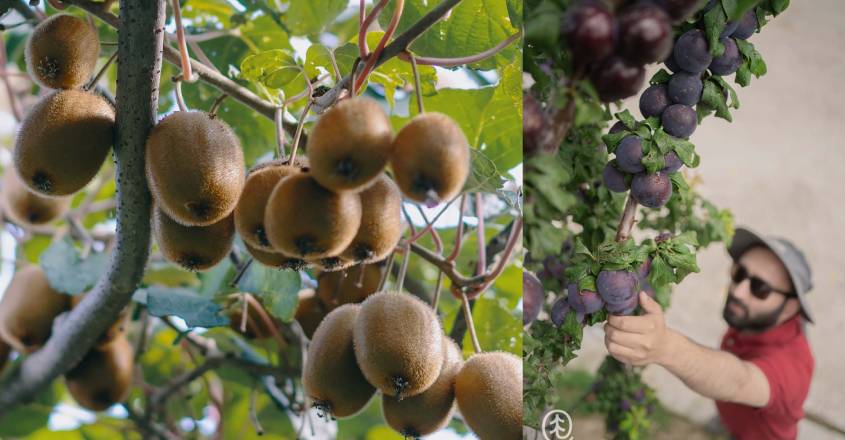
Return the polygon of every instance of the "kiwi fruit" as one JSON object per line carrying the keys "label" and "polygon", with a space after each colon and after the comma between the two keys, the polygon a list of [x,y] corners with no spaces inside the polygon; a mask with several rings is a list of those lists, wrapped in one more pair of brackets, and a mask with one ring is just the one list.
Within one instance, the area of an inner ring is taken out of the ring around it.
{"label": "kiwi fruit", "polygon": [[384,265],[376,264],[356,266],[344,272],[322,272],[317,277],[317,283],[316,294],[325,305],[331,309],[344,304],[353,303],[360,303],[377,291],[384,271]]}
{"label": "kiwi fruit", "polygon": [[219,222],[234,210],[243,189],[245,178],[245,169],[243,153],[238,139],[231,128],[220,119],[198,111],[177,111],[162,119],[151,132],[146,145],[146,173],[149,186],[155,200],[160,207],[170,218],[185,226],[206,226]]}
{"label": "kiwi fruit", "polygon": [[17,136],[13,156],[14,165],[24,183],[33,190],[44,195],[53,196],[70,195],[80,190],[92,180],[103,164],[114,141],[115,127],[115,110],[107,100],[99,95],[78,90],[61,90],[49,94],[36,103],[22,122]]}
{"label": "kiwi fruit", "polygon": [[317,328],[329,311],[320,300],[313,289],[304,289],[299,292],[299,301],[295,315],[295,318],[299,323],[308,339],[312,339]]}
{"label": "kiwi fruit", "polygon": [[[272,337],[274,332],[261,317],[259,312],[251,302],[247,302],[247,318],[246,329],[242,333],[243,301],[243,295],[239,293],[233,293],[228,296],[228,304],[227,309],[229,310],[230,328],[234,330],[243,336],[248,339],[264,339]],[[268,313],[267,314],[273,320],[273,324],[278,328],[279,322]],[[262,300],[255,298],[260,305]]]}
{"label": "kiwi fruit", "polygon": [[315,260],[339,255],[352,241],[360,225],[362,212],[361,200],[358,194],[349,192],[335,193],[323,187],[308,173],[300,173],[284,178],[274,189],[268,201],[265,217],[265,225],[268,240],[276,250],[292,257],[298,257],[309,260]]}
{"label": "kiwi fruit", "polygon": [[394,150],[391,160],[391,166],[398,185],[406,197],[416,202],[432,205],[454,198],[462,189],[470,171],[470,152],[468,142],[460,127],[449,117],[441,113],[429,112],[416,116],[400,130],[394,142]]}
{"label": "kiwi fruit", "polygon": [[522,362],[520,358],[509,353],[499,352],[488,352],[473,355],[462,367],[456,378],[455,385],[455,395],[459,410],[468,426],[483,440],[494,439],[521,439],[523,414],[522,391]]}
{"label": "kiwi fruit", "polygon": [[227,256],[230,251],[234,241],[235,231],[232,214],[215,223],[207,226],[184,226],[167,216],[157,204],[153,209],[152,224],[153,234],[160,250],[166,259],[192,271],[199,271],[206,270],[214,266]]}
{"label": "kiwi fruit", "polygon": [[407,438],[417,438],[430,434],[443,428],[448,424],[454,411],[454,390],[455,378],[463,365],[463,359],[460,349],[449,337],[443,335],[444,360],[438,377],[432,386],[420,394],[401,400],[384,395],[382,405],[384,418],[388,425]]}
{"label": "kiwi fruit", "polygon": [[361,224],[352,242],[342,254],[345,258],[361,263],[368,263],[385,259],[396,246],[400,238],[402,230],[401,208],[402,198],[399,189],[393,181],[383,173],[376,178],[375,182],[360,193],[362,212]]}
{"label": "kiwi fruit", "polygon": [[[124,308],[119,315],[115,322],[100,335],[96,342],[96,347],[103,347],[109,344],[118,338],[125,336],[125,328],[127,316],[127,309]],[[69,297],[69,305],[70,309],[75,308],[83,299],[86,295],[74,295]]]}
{"label": "kiwi fruit", "polygon": [[292,258],[278,252],[266,251],[254,248],[249,244],[244,242],[247,251],[256,261],[266,266],[280,269],[301,270],[310,266],[310,264],[304,260],[297,258]]}
{"label": "kiwi fruit", "polygon": [[25,60],[30,76],[41,86],[54,89],[72,89],[80,87],[90,79],[96,67],[96,63],[100,53],[100,44],[96,30],[84,20],[70,15],[61,14],[51,16],[35,27],[27,42],[25,49]]}
{"label": "kiwi fruit", "polygon": [[309,261],[322,272],[337,272],[345,270],[357,264],[354,260],[347,258],[343,255],[339,255]]}
{"label": "kiwi fruit", "polygon": [[133,364],[133,350],[131,344],[124,335],[120,335],[110,343],[100,348],[92,348],[75,367],[65,374],[65,380],[69,393],[80,406],[93,411],[102,411],[127,398],[132,384]]}
{"label": "kiwi fruit", "polygon": [[298,167],[279,163],[275,163],[253,169],[247,177],[242,193],[234,211],[235,227],[245,243],[256,249],[268,252],[273,250],[267,238],[264,224],[267,201],[278,182],[285,177],[301,172]]}
{"label": "kiwi fruit", "polygon": [[385,167],[391,155],[393,134],[390,121],[383,109],[376,101],[365,98],[351,98],[339,102],[320,117],[310,133],[307,144],[307,153],[313,176],[321,185],[333,191],[353,190],[363,187],[372,181]]}
{"label": "kiwi fruit", "polygon": [[327,416],[342,418],[351,416],[363,409],[375,393],[375,389],[363,375],[356,361],[356,352],[353,341],[353,328],[361,309],[360,305],[348,304],[331,311],[322,321],[315,331],[307,352],[302,381],[305,392],[315,407]]}
{"label": "kiwi fruit", "polygon": [[33,352],[42,346],[50,336],[54,319],[69,307],[69,296],[54,290],[50,285],[41,267],[36,265],[29,265],[20,269],[15,273],[0,302],[0,337],[20,353],[29,353]]}
{"label": "kiwi fruit", "polygon": [[419,394],[424,391],[434,383],[440,371],[443,355],[442,330],[435,314],[431,307],[412,295],[393,292],[381,292],[370,296],[361,304],[361,309],[354,327],[354,341],[356,357],[361,370],[370,383],[376,386],[383,394],[401,399]]}
{"label": "kiwi fruit", "polygon": [[3,180],[2,193],[2,208],[7,217],[19,225],[39,225],[48,223],[62,216],[68,211],[71,201],[70,197],[46,197],[32,191],[24,184],[14,169],[10,168],[6,170]]}

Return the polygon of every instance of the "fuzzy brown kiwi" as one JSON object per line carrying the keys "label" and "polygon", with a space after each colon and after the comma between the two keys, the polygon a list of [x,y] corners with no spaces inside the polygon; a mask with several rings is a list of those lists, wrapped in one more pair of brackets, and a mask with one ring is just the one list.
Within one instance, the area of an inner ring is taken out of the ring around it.
{"label": "fuzzy brown kiwi", "polygon": [[146,146],[146,173],[149,186],[155,200],[162,210],[172,219],[186,226],[206,226],[217,222],[228,216],[235,208],[242,191],[245,180],[245,169],[243,153],[238,139],[231,128],[219,118],[197,111],[178,111],[169,115],[158,123],[149,136]]}
{"label": "fuzzy brown kiwi", "polygon": [[[96,347],[103,347],[111,343],[118,338],[125,336],[125,330],[127,315],[128,313],[126,308],[124,308],[119,315],[115,322],[100,335],[96,342]],[[69,303],[70,310],[74,308],[82,301],[86,294],[70,296]]]}
{"label": "fuzzy brown kiwi", "polygon": [[74,368],[65,374],[65,380],[68,390],[73,398],[80,406],[93,411],[102,411],[126,399],[131,388],[133,367],[133,350],[131,344],[123,334],[102,348],[93,348],[86,355]]}
{"label": "fuzzy brown kiwi", "polygon": [[246,242],[243,242],[249,254],[258,262],[266,266],[281,269],[288,269],[298,271],[310,267],[311,264],[302,259],[289,257],[279,252],[269,252],[254,248]]}
{"label": "fuzzy brown kiwi", "polygon": [[234,212],[235,227],[244,241],[252,247],[267,252],[273,251],[266,235],[264,224],[267,201],[278,182],[283,178],[300,172],[300,167],[277,163],[260,166],[254,169],[248,175],[241,195]]}
{"label": "fuzzy brown kiwi", "polygon": [[30,265],[20,269],[15,273],[0,302],[0,337],[20,353],[29,353],[33,352],[42,346],[50,336],[54,319],[69,307],[69,296],[56,291],[50,285],[42,269],[36,265]]}
{"label": "fuzzy brown kiwi", "polygon": [[433,384],[439,374],[443,359],[442,330],[435,314],[430,306],[412,295],[392,292],[381,292],[370,296],[361,304],[361,310],[355,323],[354,332],[355,351],[359,366],[367,379],[386,395],[401,399],[419,394]]}
{"label": "fuzzy brown kiwi", "polygon": [[295,315],[295,318],[302,328],[306,336],[311,340],[317,328],[329,311],[321,302],[313,289],[304,289],[299,292],[299,301]]}
{"label": "fuzzy brown kiwi", "polygon": [[398,185],[406,197],[414,201],[430,205],[449,200],[459,194],[464,185],[469,174],[470,164],[470,152],[468,142],[460,127],[448,116],[435,112],[428,112],[416,116],[400,130],[394,142],[394,150],[391,160],[391,166]]}
{"label": "fuzzy brown kiwi", "polygon": [[430,434],[443,428],[448,424],[454,411],[454,388],[455,378],[463,365],[463,358],[459,347],[447,336],[443,334],[444,357],[442,366],[437,379],[429,388],[420,394],[401,400],[384,395],[382,403],[384,418],[388,425],[407,438],[416,438]]}
{"label": "fuzzy brown kiwi", "polygon": [[19,225],[39,225],[48,223],[64,215],[70,207],[71,197],[46,197],[32,191],[27,187],[17,174],[16,169],[10,168],[5,171],[2,189],[2,207],[7,217]]}
{"label": "fuzzy brown kiwi", "polygon": [[303,373],[302,383],[306,394],[316,407],[327,416],[342,418],[351,416],[362,410],[375,393],[375,388],[365,378],[356,362],[356,356],[353,344],[353,326],[360,311],[361,305],[347,304],[332,311],[323,320],[316,330],[309,346]]}
{"label": "fuzzy brown kiwi", "polygon": [[51,16],[35,27],[26,44],[25,53],[26,64],[30,75],[39,85],[54,89],[71,89],[80,87],[90,79],[95,68],[100,51],[100,44],[96,30],[84,20],[70,15],[60,14]]}
{"label": "fuzzy brown kiwi", "polygon": [[369,296],[376,292],[385,269],[384,265],[376,263],[367,265],[359,265],[349,269],[345,272],[324,272],[319,274],[317,278],[317,295],[325,305],[331,309],[344,304],[362,302]]}
{"label": "fuzzy brown kiwi", "polygon": [[115,123],[115,110],[108,101],[99,95],[78,90],[64,90],[51,93],[40,100],[30,111],[20,126],[13,155],[13,163],[21,178],[28,187],[44,195],[53,196],[69,195],[78,191],[90,182],[102,166],[114,141]]}
{"label": "fuzzy brown kiwi", "polygon": [[[242,325],[243,310],[244,304],[243,299],[243,295],[239,293],[233,293],[228,296],[228,304],[227,308],[229,311],[230,327],[237,332],[248,339],[264,339],[272,337],[274,333],[273,329],[269,327],[267,322],[261,318],[260,313],[251,302],[247,302],[247,321],[245,331]],[[269,316],[272,321],[274,326],[279,327],[280,323],[277,319],[273,318],[265,308],[265,313]],[[255,299],[263,309],[263,305],[260,299],[256,298]]]}
{"label": "fuzzy brown kiwi", "polygon": [[401,206],[402,202],[402,197],[399,189],[392,179],[382,173],[372,184],[360,193],[362,208],[362,217],[361,224],[352,242],[342,254],[345,258],[361,263],[366,263],[383,260],[392,252],[398,242],[402,232]]}
{"label": "fuzzy brown kiwi", "polygon": [[227,256],[231,249],[234,240],[235,232],[232,214],[215,223],[207,226],[185,226],[172,219],[157,206],[153,208],[152,228],[155,239],[161,252],[167,260],[177,264],[191,271],[201,271],[211,268]]}
{"label": "fuzzy brown kiwi", "polygon": [[455,386],[455,395],[459,410],[467,424],[482,440],[495,439],[521,439],[523,414],[522,391],[522,360],[513,354],[501,352],[488,352],[473,355],[464,365],[456,377]]}
{"label": "fuzzy brown kiwi", "polygon": [[356,264],[356,262],[342,255],[337,255],[315,260],[310,260],[311,263],[322,272],[339,272],[350,268]]}
{"label": "fuzzy brown kiwi", "polygon": [[290,256],[313,260],[339,255],[352,241],[361,223],[361,200],[358,194],[349,192],[334,193],[318,184],[309,173],[300,173],[284,178],[274,189],[267,204],[265,222],[267,236],[272,246],[278,251]]}
{"label": "fuzzy brown kiwi", "polygon": [[385,167],[391,156],[393,135],[391,123],[385,112],[376,101],[365,98],[354,98],[341,101],[321,116],[310,133],[307,144],[307,152],[313,176],[323,186],[333,191],[355,190],[369,184]]}

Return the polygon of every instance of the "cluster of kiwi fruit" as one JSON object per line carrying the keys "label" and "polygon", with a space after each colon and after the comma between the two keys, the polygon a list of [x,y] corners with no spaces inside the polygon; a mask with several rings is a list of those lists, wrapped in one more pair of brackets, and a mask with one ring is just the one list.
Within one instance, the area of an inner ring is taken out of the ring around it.
{"label": "cluster of kiwi fruit", "polygon": [[[115,109],[105,97],[81,88],[93,75],[100,49],[97,31],[84,20],[68,15],[53,15],[39,24],[28,39],[25,51],[26,64],[31,77],[42,87],[54,89],[31,108],[19,128],[13,156],[13,163],[23,183],[30,189],[43,196],[52,197],[68,196],[80,190],[88,184],[101,168],[113,144],[115,128]],[[66,202],[56,201],[57,206]]]}
{"label": "cluster of kiwi fruit", "polygon": [[[316,329],[329,312],[345,304],[358,304],[377,291],[386,266],[383,261],[370,264],[360,265],[345,271],[319,272],[316,277],[317,281],[316,289],[303,289],[298,293],[299,299],[295,317],[308,340],[312,338]],[[272,323],[261,319],[261,314],[256,308],[256,303],[251,302],[243,303],[243,296],[237,292],[228,296],[226,307],[232,329],[248,339],[263,339],[271,337],[275,331],[268,325],[281,326],[280,321],[272,318]],[[243,323],[244,307],[246,307],[246,323]],[[260,299],[256,298],[257,306],[262,306]]]}
{"label": "cluster of kiwi fruit", "polygon": [[476,354],[465,362],[460,349],[443,331],[437,316],[431,307],[412,295],[385,291],[370,295],[360,304],[352,303],[341,305],[327,314],[315,331],[308,350],[302,378],[304,389],[312,405],[328,417],[343,418],[350,417],[362,410],[377,392],[381,393],[384,418],[388,425],[406,437],[415,438],[432,433],[446,426],[454,414],[456,405],[467,425],[483,439],[518,439],[522,434],[522,362],[512,354],[497,352]]}
{"label": "cluster of kiwi fruit", "polygon": [[84,20],[68,15],[53,15],[39,24],[30,36],[25,46],[25,60],[30,75],[35,82],[45,88],[54,89],[32,107],[20,125],[13,154],[14,170],[6,170],[3,182],[2,206],[7,218],[21,225],[38,225],[50,222],[64,215],[70,204],[69,196],[85,187],[101,168],[113,143],[115,119],[115,109],[105,97],[81,88],[93,74],[101,50],[96,30]]}
{"label": "cluster of kiwi fruit", "polygon": [[[51,335],[54,321],[61,314],[75,307],[82,299],[82,295],[70,296],[57,291],[51,287],[42,268],[36,265],[29,265],[21,268],[15,273],[0,302],[0,370],[8,359],[9,353],[13,350],[21,354],[30,354],[41,348]],[[66,382],[69,392],[80,405],[91,410],[99,411],[125,399],[131,386],[133,363],[133,353],[124,331],[125,314],[121,314],[117,321],[100,336],[95,346],[86,355],[81,362],[65,375]]]}
{"label": "cluster of kiwi fruit", "polygon": [[[233,130],[215,116],[197,111],[172,113],[159,122],[149,136],[146,149],[146,176],[156,205],[152,214],[154,235],[164,257],[190,270],[206,270],[227,256],[237,231],[254,260],[269,266],[297,270],[311,266],[327,272],[384,260],[397,245],[402,232],[401,206],[403,193],[410,200],[429,204],[453,198],[462,189],[469,171],[469,146],[458,124],[441,113],[425,113],[414,118],[394,136],[389,118],[377,102],[364,98],[351,98],[340,101],[319,118],[308,137],[306,158],[295,160],[275,160],[259,164],[245,174],[243,154]],[[389,162],[393,179],[384,172]]]}

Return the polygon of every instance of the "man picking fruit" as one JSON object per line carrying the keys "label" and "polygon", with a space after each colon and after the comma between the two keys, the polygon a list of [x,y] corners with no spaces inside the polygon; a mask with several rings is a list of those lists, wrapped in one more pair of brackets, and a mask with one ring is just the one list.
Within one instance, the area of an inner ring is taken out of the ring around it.
{"label": "man picking fruit", "polygon": [[739,228],[728,251],[733,261],[730,284],[723,314],[729,326],[719,350],[701,346],[678,332],[667,327],[661,307],[643,291],[638,297],[643,313],[639,316],[611,316],[605,326],[605,343],[611,355],[621,362],[634,365],[659,364],[680,379],[690,388],[700,394],[715,400],[722,424],[736,439],[794,439],[797,435],[797,424],[803,417],[803,404],[807,396],[814,367],[814,359],[803,329],[803,322],[813,320],[805,297],[812,287],[811,272],[802,252],[786,239],[760,236],[749,230]]}

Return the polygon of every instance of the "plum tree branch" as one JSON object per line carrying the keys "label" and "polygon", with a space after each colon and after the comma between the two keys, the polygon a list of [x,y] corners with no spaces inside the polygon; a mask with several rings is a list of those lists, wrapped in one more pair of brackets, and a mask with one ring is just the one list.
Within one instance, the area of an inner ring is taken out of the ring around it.
{"label": "plum tree branch", "polygon": [[637,209],[637,202],[630,193],[627,199],[621,219],[617,230],[616,241],[621,242],[627,240],[630,235],[632,229],[635,221],[635,216]]}
{"label": "plum tree branch", "polygon": [[107,272],[79,305],[72,310],[60,329],[54,333],[42,349],[25,359],[17,370],[7,376],[0,387],[0,416],[16,405],[33,397],[38,391],[78,363],[100,334],[114,322],[131,297],[142,277],[150,251],[150,221],[151,198],[145,176],[145,146],[148,135],[156,122],[165,14],[164,0],[123,0],[120,5],[123,15],[134,17],[118,31],[118,52],[129,55],[122,57],[118,69],[116,140],[114,151],[117,187],[116,245]]}

